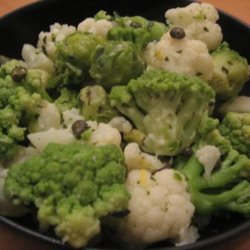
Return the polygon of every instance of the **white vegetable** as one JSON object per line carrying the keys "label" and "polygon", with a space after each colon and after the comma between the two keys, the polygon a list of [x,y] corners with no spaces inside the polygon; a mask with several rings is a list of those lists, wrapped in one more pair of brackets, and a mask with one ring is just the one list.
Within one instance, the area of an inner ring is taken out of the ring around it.
{"label": "white vegetable", "polygon": [[248,96],[237,96],[237,97],[222,104],[222,105],[219,110],[220,110],[221,113],[225,115],[225,114],[229,112],[246,113],[250,113],[250,97]]}
{"label": "white vegetable", "polygon": [[97,130],[94,130],[90,137],[89,141],[91,144],[99,146],[104,145],[114,144],[119,146],[121,142],[121,136],[120,132],[116,129],[112,127],[108,124],[102,123],[100,123],[96,129]]}
{"label": "white vegetable", "polygon": [[143,169],[141,170],[134,170],[130,171],[127,178],[126,185],[131,195],[128,208],[130,212],[120,223],[118,233],[120,238],[130,246],[136,249],[152,243],[167,239],[174,239],[177,244],[181,244],[182,240],[184,240],[186,244],[194,242],[197,239],[192,236],[189,241],[185,236],[184,232],[188,232],[195,209],[190,200],[190,196],[187,190],[187,183],[182,175],[178,172],[171,169],[167,169],[157,172],[152,176],[149,171]]}
{"label": "white vegetable", "polygon": [[170,31],[163,36],[159,42],[153,42],[149,43],[144,54],[145,61],[147,62],[149,68],[161,68],[167,71],[184,74],[192,76],[198,76],[205,80],[210,80],[212,76],[213,64],[212,58],[209,54],[207,47],[203,42],[197,40],[193,40],[186,37],[182,39],[175,39],[170,36]]}
{"label": "white vegetable", "polygon": [[62,25],[58,23],[56,23],[50,26],[50,31],[48,32],[43,32],[43,31],[39,33],[39,39],[37,45],[37,47],[41,49],[52,59],[55,57],[56,47],[56,43],[63,40],[66,37],[75,32],[76,32],[76,27],[71,25],[64,24]]}
{"label": "white vegetable", "polygon": [[87,18],[78,24],[77,30],[82,32],[86,32],[101,36],[105,38],[106,38],[108,32],[113,26],[112,22],[109,21],[104,19],[96,20],[93,18]]}
{"label": "white vegetable", "polygon": [[204,171],[204,176],[207,178],[209,178],[213,170],[216,165],[217,161],[219,160],[221,155],[219,149],[215,146],[209,145],[207,145],[203,147],[195,152],[195,155],[199,161],[204,167],[205,173]]}
{"label": "white vegetable", "polygon": [[60,129],[50,128],[50,129],[46,131],[28,134],[27,136],[30,141],[34,147],[35,147],[40,151],[42,151],[49,143],[68,144],[72,143],[76,140],[71,130],[67,129]]}
{"label": "white vegetable", "polygon": [[187,37],[204,42],[207,46],[210,51],[217,48],[221,42],[223,37],[221,28],[216,22],[219,18],[218,12],[211,4],[203,3],[194,3],[182,8],[176,8],[167,10],[165,14],[168,23],[172,26],[178,26],[184,28],[186,33]]}
{"label": "white vegetable", "polygon": [[122,116],[118,116],[113,118],[109,121],[109,123],[112,127],[117,129],[118,130],[122,133],[128,133],[132,131],[132,126],[130,122],[123,117]]}
{"label": "white vegetable", "polygon": [[44,131],[48,130],[50,128],[54,128],[58,129],[61,128],[61,117],[58,109],[56,105],[47,101],[43,100],[40,108],[39,109],[39,116],[36,123],[34,130],[37,132]]}
{"label": "white vegetable", "polygon": [[80,113],[79,109],[73,108],[74,109],[64,111],[62,114],[63,118],[63,122],[64,124],[67,128],[71,128],[72,125],[75,121],[80,120],[85,120],[85,118],[84,117],[80,115]]}
{"label": "white vegetable", "polygon": [[22,49],[22,56],[27,65],[28,68],[32,68],[41,69],[47,72],[52,75],[55,74],[55,67],[53,61],[44,54],[41,50],[36,48],[32,45],[28,44],[24,44],[23,48]]}
{"label": "white vegetable", "polygon": [[128,170],[130,171],[134,169],[145,169],[151,171],[151,172],[163,168],[163,163],[156,157],[152,155],[142,152],[139,147],[137,143],[130,143],[125,147],[124,152],[125,162]]}

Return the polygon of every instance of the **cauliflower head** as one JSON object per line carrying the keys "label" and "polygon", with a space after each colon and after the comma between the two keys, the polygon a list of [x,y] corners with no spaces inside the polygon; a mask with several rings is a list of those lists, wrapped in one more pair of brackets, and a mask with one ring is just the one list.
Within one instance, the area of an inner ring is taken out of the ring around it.
{"label": "cauliflower head", "polygon": [[213,64],[211,56],[210,56],[206,46],[203,42],[185,37],[181,39],[175,39],[171,36],[169,32],[162,36],[161,40],[157,42],[153,42],[149,43],[144,53],[144,59],[147,64],[148,68],[161,68],[167,71],[172,72],[184,74],[191,76],[198,76],[205,80],[210,80],[212,76]]}
{"label": "cauliflower head", "polygon": [[185,7],[170,9],[166,11],[165,16],[170,27],[173,26],[179,26],[185,29],[186,34],[189,38],[202,41],[206,44],[209,50],[216,49],[220,44],[223,38],[221,27],[215,22],[219,19],[218,11],[210,4],[204,3],[193,3]]}
{"label": "cauliflower head", "polygon": [[101,36],[106,39],[108,31],[112,28],[114,24],[111,22],[105,19],[99,19],[97,20],[93,18],[87,18],[78,24],[77,30],[81,32],[91,33],[97,35]]}
{"label": "cauliflower head", "polygon": [[40,155],[32,157],[23,163],[15,165],[8,171],[4,187],[4,192],[7,198],[11,199],[14,205],[19,205],[23,204],[27,206],[34,205],[37,209],[37,216],[41,229],[46,229],[51,226],[54,227],[56,233],[65,242],[76,248],[85,246],[94,236],[100,232],[100,218],[112,213],[127,210],[128,202],[130,196],[124,184],[126,176],[123,155],[120,149],[113,145],[98,147],[77,143],[67,145],[53,144],[49,144],[46,148]]}
{"label": "cauliflower head", "polygon": [[125,147],[124,152],[125,161],[128,171],[130,171],[134,169],[145,169],[151,172],[158,170],[164,167],[162,162],[155,156],[145,153],[141,151],[138,144],[136,143],[130,143]]}
{"label": "cauliflower head", "polygon": [[120,221],[118,233],[120,238],[131,247],[138,249],[138,247],[146,246],[152,243],[167,239],[171,239],[180,243],[185,234],[184,232],[188,232],[190,227],[192,218],[195,210],[194,206],[191,202],[189,193],[187,191],[187,183],[184,177],[179,172],[172,169],[165,169],[152,174],[148,170],[143,169],[139,170],[134,170],[130,171],[127,178],[126,185],[131,195],[128,207],[130,214]]}
{"label": "cauliflower head", "polygon": [[45,55],[46,55],[53,60],[55,57],[56,52],[57,48],[56,49],[56,44],[61,41],[68,36],[76,32],[76,27],[75,27],[71,25],[55,23],[56,24],[54,24],[50,26],[50,30],[47,32],[43,32],[45,31],[40,32],[38,37],[39,37],[37,44],[37,48],[41,49]]}

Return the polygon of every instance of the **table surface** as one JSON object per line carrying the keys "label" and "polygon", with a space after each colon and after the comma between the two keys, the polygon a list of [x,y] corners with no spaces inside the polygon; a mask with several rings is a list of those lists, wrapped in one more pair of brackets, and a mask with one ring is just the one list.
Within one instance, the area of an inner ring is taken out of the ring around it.
{"label": "table surface", "polygon": [[[15,231],[4,225],[0,224],[0,249],[5,250],[54,250],[59,249],[40,242],[35,239],[31,238],[24,234]],[[207,0],[202,2],[210,3],[218,8],[225,11],[242,20],[246,23],[250,25],[250,0]],[[34,0],[0,0],[0,16],[1,16],[15,9],[30,3],[34,2]],[[229,243],[231,244],[223,248],[223,250],[250,250],[250,233],[240,239]]]}

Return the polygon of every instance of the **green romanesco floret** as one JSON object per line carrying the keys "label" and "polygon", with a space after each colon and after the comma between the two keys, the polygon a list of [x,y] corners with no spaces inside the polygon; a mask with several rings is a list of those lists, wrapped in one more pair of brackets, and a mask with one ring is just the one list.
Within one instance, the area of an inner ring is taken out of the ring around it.
{"label": "green romanesco floret", "polygon": [[226,115],[223,119],[219,127],[219,129],[222,135],[230,141],[234,149],[238,151],[243,154],[250,155],[249,148],[250,150],[250,113],[240,113],[230,112],[226,114]]}
{"label": "green romanesco floret", "polygon": [[190,158],[179,170],[179,171],[183,173],[188,182],[189,192],[190,192],[192,201],[195,206],[197,214],[207,216],[223,210],[240,213],[248,217],[250,216],[250,185],[249,181],[250,175],[250,159],[246,156],[240,154],[236,151],[232,149],[221,157],[221,164],[207,177],[204,175],[205,167],[198,159],[194,153]]}
{"label": "green romanesco floret", "polygon": [[79,100],[78,96],[78,92],[75,91],[67,88],[63,88],[60,90],[60,94],[59,97],[56,98],[54,102],[58,108],[60,112],[65,112],[63,111],[69,110],[73,108],[79,108],[80,103]]}
{"label": "green romanesco floret", "polygon": [[145,66],[141,58],[137,52],[134,46],[131,42],[121,41],[110,41],[106,43],[98,46],[92,56],[92,62],[90,70],[90,76],[96,80],[98,84],[102,85],[105,89],[109,89],[115,85],[123,85],[127,84],[129,80],[135,78],[139,76],[144,72]]}
{"label": "green romanesco floret", "polygon": [[147,71],[140,77],[134,80],[131,80],[127,86],[121,86],[113,87],[110,94],[111,105],[116,107],[121,113],[130,119],[139,130],[143,132],[146,136],[143,142],[143,149],[149,152],[159,155],[175,155],[181,152],[184,148],[189,147],[194,140],[196,135],[196,131],[208,109],[208,104],[214,97],[214,92],[210,86],[205,82],[197,77],[189,77],[174,73],[170,73],[160,69],[153,69]]}
{"label": "green romanesco floret", "polygon": [[162,35],[168,31],[168,27],[163,23],[158,22],[154,21],[150,21],[143,17],[139,16],[135,16],[127,17],[129,16],[122,17],[116,14],[113,21],[115,23],[114,27],[110,29],[107,36],[109,40],[124,41],[129,41],[134,43],[138,51],[141,52],[146,46],[149,42],[160,39]]}
{"label": "green romanesco floret", "polygon": [[80,103],[81,113],[87,121],[88,120],[95,120],[99,122],[106,122],[110,121],[113,117],[117,116],[117,110],[112,107],[111,106],[109,102],[108,96],[105,90],[102,86],[98,85],[93,85],[91,86],[87,86],[82,89],[81,90],[79,95]]}
{"label": "green romanesco floret", "polygon": [[[37,78],[32,78],[28,78],[34,74],[29,72],[31,71],[27,70],[27,73],[22,80],[17,82],[13,80],[12,75],[13,70],[18,67],[24,67],[22,61],[12,60],[5,64],[0,67],[0,157],[2,160],[7,159],[14,156],[19,144],[24,140],[25,134],[27,130],[28,125],[35,119],[38,113],[38,109],[40,104],[42,100],[41,95],[32,90],[31,86],[33,83],[39,85],[38,80]],[[30,80],[33,79],[34,81]],[[37,81],[36,83],[33,82]]]}
{"label": "green romanesco floret", "polygon": [[226,99],[237,96],[237,95],[241,90],[249,78],[249,69],[247,59],[243,57],[237,52],[231,49],[228,44],[224,42],[214,51],[211,54],[213,60],[214,66],[213,74],[212,79],[208,82],[214,89],[219,98]]}
{"label": "green romanesco floret", "polygon": [[48,145],[42,153],[29,159],[23,163],[12,166],[7,175],[4,188],[5,195],[15,204],[35,205],[37,209],[37,215],[41,229],[46,229],[50,226],[53,226],[57,235],[70,245],[77,248],[85,246],[92,238],[100,232],[100,218],[109,214],[127,209],[128,203],[130,196],[125,186],[126,173],[122,151],[117,146],[111,145],[101,146],[97,147],[81,143],[77,143],[62,145],[53,143]]}
{"label": "green romanesco floret", "polygon": [[76,32],[66,37],[63,41],[62,41],[57,44],[57,48],[55,58],[55,65],[57,70],[57,74],[49,83],[49,87],[52,88],[63,85],[78,86],[82,87],[84,82],[89,76],[89,71],[91,64],[91,56],[94,51],[99,44],[104,44],[105,40],[99,36],[94,35],[80,32]]}

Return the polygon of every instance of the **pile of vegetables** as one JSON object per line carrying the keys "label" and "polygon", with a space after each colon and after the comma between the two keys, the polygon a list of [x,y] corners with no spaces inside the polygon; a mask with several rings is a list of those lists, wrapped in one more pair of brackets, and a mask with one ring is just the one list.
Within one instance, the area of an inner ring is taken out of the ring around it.
{"label": "pile of vegetables", "polygon": [[93,18],[86,18],[77,27],[57,23],[50,26],[50,30],[39,34],[37,45],[25,44],[22,50],[22,61],[1,56],[0,75],[0,215],[16,217],[34,214],[42,233],[52,228],[57,236],[74,248],[84,247],[104,233],[106,238],[110,235],[127,248],[140,249],[166,239],[177,246],[193,243],[198,240],[202,222],[206,218],[208,225],[210,219],[227,211],[228,215],[237,213],[249,219],[250,213],[250,97],[239,95],[250,76],[248,60],[232,49],[223,38],[221,27],[216,23],[219,17],[215,8],[208,4],[193,3],[185,7],[166,10],[166,24],[148,20],[140,16],[120,16],[116,13],[112,16],[103,11],[98,12]]}

